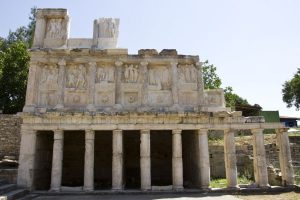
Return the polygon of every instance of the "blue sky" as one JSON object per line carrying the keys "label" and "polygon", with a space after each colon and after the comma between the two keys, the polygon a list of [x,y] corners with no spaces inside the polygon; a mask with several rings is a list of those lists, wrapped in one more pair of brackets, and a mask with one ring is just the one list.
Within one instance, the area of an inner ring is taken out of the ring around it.
{"label": "blue sky", "polygon": [[35,6],[39,8],[67,8],[71,17],[71,23],[70,38],[92,38],[92,32],[93,20],[102,17],[120,17],[120,29],[118,46],[122,48],[128,48],[129,53],[136,54],[139,49],[152,48],[159,50],[167,48],[175,48],[181,54],[199,55],[201,60],[207,60],[217,66],[217,71],[223,82],[223,87],[232,86],[235,92],[242,97],[246,98],[251,104],[257,103],[267,110],[279,110],[281,115],[295,116],[300,117],[300,113],[293,108],[287,109],[282,100],[281,90],[283,82],[290,79],[300,66],[300,1],[294,0],[188,0],[181,1],[177,0],[109,0],[105,1],[97,0],[86,0],[82,1],[76,0],[28,0],[24,1],[9,0],[1,2],[0,23],[0,36],[5,37],[9,30],[13,30],[22,25],[27,25],[30,8]]}

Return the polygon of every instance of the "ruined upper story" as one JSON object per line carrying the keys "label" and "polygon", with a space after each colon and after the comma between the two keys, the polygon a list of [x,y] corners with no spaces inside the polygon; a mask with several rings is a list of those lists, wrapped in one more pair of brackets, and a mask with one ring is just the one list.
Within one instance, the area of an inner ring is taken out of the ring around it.
{"label": "ruined upper story", "polygon": [[103,18],[94,21],[93,38],[85,39],[77,39],[69,38],[69,17],[66,9],[37,9],[36,24],[33,46],[30,52],[31,58],[25,106],[23,112],[76,111],[102,111],[106,112],[113,111],[132,111],[143,112],[148,111],[179,112],[183,111],[190,112],[211,112],[226,111],[223,90],[204,90],[203,85],[201,63],[198,56],[184,55],[178,55],[176,50],[163,50],[159,53],[153,49],[141,49],[137,54],[129,55],[127,49],[116,48],[119,31],[119,19]]}

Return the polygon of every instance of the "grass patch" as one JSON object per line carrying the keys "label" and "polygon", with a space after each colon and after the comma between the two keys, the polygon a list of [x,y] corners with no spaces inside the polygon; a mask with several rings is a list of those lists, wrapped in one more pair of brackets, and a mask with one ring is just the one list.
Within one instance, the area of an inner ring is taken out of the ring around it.
{"label": "grass patch", "polygon": [[[212,179],[210,183],[210,187],[213,188],[226,188],[227,186],[227,180],[224,178],[218,178],[216,179]],[[253,182],[253,181],[249,179],[245,176],[242,176],[238,177],[238,184],[249,184]]]}

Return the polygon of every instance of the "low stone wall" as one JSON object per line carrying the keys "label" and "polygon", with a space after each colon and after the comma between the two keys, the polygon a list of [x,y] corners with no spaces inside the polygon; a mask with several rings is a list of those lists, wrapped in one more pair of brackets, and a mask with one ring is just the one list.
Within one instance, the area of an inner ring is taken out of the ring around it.
{"label": "low stone wall", "polygon": [[17,182],[17,169],[0,169],[0,179],[3,179],[8,181],[8,183],[12,184],[16,184]]}
{"label": "low stone wall", "polygon": [[5,156],[15,156],[17,160],[18,159],[20,146],[20,129],[21,121],[22,121],[20,117],[15,115],[10,115],[0,114],[0,159],[1,159]]}

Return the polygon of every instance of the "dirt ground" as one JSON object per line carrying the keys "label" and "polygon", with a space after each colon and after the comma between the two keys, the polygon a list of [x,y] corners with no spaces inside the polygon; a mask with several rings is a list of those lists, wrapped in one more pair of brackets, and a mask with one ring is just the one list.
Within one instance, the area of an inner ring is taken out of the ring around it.
{"label": "dirt ground", "polygon": [[300,200],[300,193],[292,192],[286,192],[288,193],[273,194],[269,194],[251,195],[236,195],[237,198],[244,200]]}

